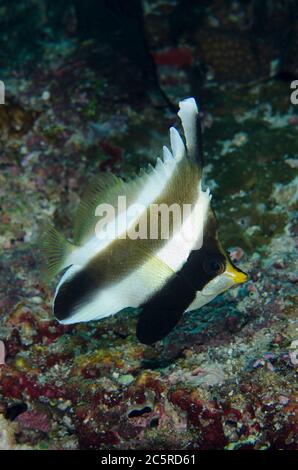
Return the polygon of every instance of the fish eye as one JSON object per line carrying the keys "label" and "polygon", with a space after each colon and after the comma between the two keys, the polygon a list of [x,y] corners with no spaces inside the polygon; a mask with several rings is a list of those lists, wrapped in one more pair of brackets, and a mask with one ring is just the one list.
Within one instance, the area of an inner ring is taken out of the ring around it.
{"label": "fish eye", "polygon": [[216,275],[221,274],[224,270],[225,267],[224,262],[219,256],[215,255],[207,255],[203,265],[204,269],[206,273],[212,275]]}

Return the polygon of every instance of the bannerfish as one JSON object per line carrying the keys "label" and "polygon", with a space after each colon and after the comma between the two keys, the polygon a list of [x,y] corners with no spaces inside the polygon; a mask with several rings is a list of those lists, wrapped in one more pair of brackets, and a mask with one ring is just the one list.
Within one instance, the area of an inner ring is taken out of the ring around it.
{"label": "bannerfish", "polygon": [[163,146],[163,158],[158,159],[156,165],[142,170],[138,176],[126,182],[112,173],[104,173],[93,180],[83,195],[74,220],[72,243],[64,238],[54,227],[50,226],[43,235],[42,244],[49,274],[54,276],[63,271],[54,296],[53,307],[54,315],[61,324],[68,324],[98,320],[113,315],[128,307],[139,308],[136,335],[142,343],[151,344],[165,337],[176,325],[184,313],[201,307],[229,288],[247,280],[247,274],[234,265],[229,256],[220,243],[215,215],[211,207],[211,194],[208,188],[204,189],[202,184],[203,166],[201,144],[201,126],[195,98],[189,98],[179,102],[179,115],[184,133],[185,142],[175,127],[170,128],[170,148]]}

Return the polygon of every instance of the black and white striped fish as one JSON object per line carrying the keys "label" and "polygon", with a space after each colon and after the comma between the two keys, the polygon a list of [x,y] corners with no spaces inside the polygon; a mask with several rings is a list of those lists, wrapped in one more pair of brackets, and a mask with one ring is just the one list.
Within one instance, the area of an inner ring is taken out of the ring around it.
{"label": "black and white striped fish", "polygon": [[[140,313],[137,326],[137,336],[141,342],[148,344],[164,338],[175,326],[184,312],[199,308],[233,285],[247,281],[247,275],[232,264],[227,253],[223,249],[218,238],[216,220],[210,205],[211,196],[209,189],[202,190],[202,162],[200,148],[200,125],[197,106],[193,97],[180,102],[178,115],[181,120],[185,138],[185,144],[176,128],[170,128],[171,150],[163,147],[163,159],[158,159],[156,166],[143,171],[138,177],[126,182],[112,174],[105,174],[96,179],[90,186],[83,197],[75,219],[73,234],[74,243],[70,243],[51,226],[43,238],[42,246],[48,263],[48,272],[53,275],[65,269],[56,289],[53,307],[56,318],[63,324],[99,320],[114,314],[127,307],[140,307]],[[114,213],[114,217],[106,218],[105,226],[98,234],[98,218],[96,214],[99,206],[116,207],[120,196],[125,199],[126,206]],[[152,208],[172,208],[173,203],[176,209],[187,207],[187,211],[176,219],[170,210],[165,222],[161,217],[161,211],[157,210],[159,216],[153,220]],[[153,227],[154,237],[148,229],[145,237],[141,229]],[[164,223],[168,223],[167,236],[163,236]]]}

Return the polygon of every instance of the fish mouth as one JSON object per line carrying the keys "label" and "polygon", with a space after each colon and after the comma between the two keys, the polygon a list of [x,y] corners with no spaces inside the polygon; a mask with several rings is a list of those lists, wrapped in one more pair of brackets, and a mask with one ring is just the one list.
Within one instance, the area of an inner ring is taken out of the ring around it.
{"label": "fish mouth", "polygon": [[248,275],[244,272],[234,266],[233,265],[228,259],[226,269],[224,274],[228,276],[232,280],[234,284],[241,284],[247,281],[248,279]]}

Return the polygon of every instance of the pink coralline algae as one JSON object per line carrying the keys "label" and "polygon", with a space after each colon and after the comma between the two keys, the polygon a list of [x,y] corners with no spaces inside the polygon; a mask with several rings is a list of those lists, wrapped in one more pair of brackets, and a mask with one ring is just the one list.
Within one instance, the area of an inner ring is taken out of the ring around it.
{"label": "pink coralline algae", "polygon": [[33,411],[26,411],[18,416],[16,420],[20,425],[22,427],[35,430],[41,431],[45,433],[49,432],[50,430],[50,423],[49,418],[47,414],[31,410]]}

